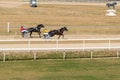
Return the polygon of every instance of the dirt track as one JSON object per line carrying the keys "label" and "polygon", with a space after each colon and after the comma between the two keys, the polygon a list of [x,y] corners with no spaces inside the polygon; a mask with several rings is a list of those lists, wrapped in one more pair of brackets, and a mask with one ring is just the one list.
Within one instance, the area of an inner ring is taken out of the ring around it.
{"label": "dirt track", "polygon": [[[1,40],[3,41],[0,41],[0,48],[29,48],[27,47],[34,48],[79,48],[81,47],[82,49],[83,45],[85,47],[109,47],[107,46],[116,47],[120,47],[120,39],[118,40],[114,40],[110,41],[110,43],[109,45],[109,39],[113,39],[120,37],[120,35],[101,35],[103,36],[97,35],[81,35],[83,36],[79,35],[65,35],[65,38],[64,39],[60,39],[57,43],[57,36],[52,39],[35,38],[29,39],[24,39],[19,37],[11,36],[4,36],[0,37],[2,38]],[[91,41],[87,40],[85,41],[85,45],[83,42],[84,38],[85,39],[108,39],[108,40],[89,40]],[[69,40],[71,39],[73,39],[75,40]],[[79,40],[76,40],[74,39],[78,39]],[[81,40],[82,38],[83,40]],[[30,45],[28,44],[30,43]],[[29,41],[30,39],[30,42]]]}

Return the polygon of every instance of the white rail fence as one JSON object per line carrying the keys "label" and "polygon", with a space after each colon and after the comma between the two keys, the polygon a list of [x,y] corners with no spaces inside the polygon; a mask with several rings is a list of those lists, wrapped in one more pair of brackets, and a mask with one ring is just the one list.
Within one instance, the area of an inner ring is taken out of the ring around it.
{"label": "white rail fence", "polygon": [[62,50],[77,49],[84,49],[82,50],[89,49],[107,49],[116,48],[120,48],[120,38],[102,38],[98,39],[30,39],[14,40],[0,40],[0,50]]}
{"label": "white rail fence", "polygon": [[[0,50],[3,54],[3,60],[4,62],[6,58],[5,55],[6,57],[6,52],[13,51],[51,51],[49,50],[54,51],[63,51],[63,59],[65,59],[65,52],[67,51],[80,50],[84,51],[86,50],[90,50],[91,52],[91,58],[93,58],[93,50],[101,50],[108,49],[106,50],[115,49],[117,51],[116,54],[118,59],[119,55],[120,43],[120,38],[101,38],[99,39],[58,39],[60,40],[56,39],[31,39],[15,40],[0,40]],[[36,52],[34,52],[34,60],[36,60]]]}

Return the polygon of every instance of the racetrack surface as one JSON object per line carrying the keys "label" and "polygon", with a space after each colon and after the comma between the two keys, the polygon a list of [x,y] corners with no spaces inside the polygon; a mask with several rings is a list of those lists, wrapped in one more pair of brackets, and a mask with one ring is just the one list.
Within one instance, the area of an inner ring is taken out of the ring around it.
{"label": "racetrack surface", "polygon": [[56,36],[51,39],[35,38],[18,38],[11,36],[7,37],[9,38],[4,38],[7,36],[3,36],[1,40],[0,41],[0,48],[76,48],[91,47],[120,47],[120,38],[117,37],[120,37],[120,35],[112,35],[110,36],[104,35],[100,37],[99,35],[85,35],[87,36],[83,35],[85,36],[77,35],[66,35],[64,39],[59,39],[58,41],[57,37],[58,36]]}

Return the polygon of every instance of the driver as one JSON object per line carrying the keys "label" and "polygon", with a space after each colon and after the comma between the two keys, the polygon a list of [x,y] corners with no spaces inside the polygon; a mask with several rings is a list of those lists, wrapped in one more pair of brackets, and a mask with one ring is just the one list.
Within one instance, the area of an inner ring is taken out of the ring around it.
{"label": "driver", "polygon": [[22,37],[25,38],[27,33],[29,32],[22,26],[21,25],[20,30],[22,34]]}

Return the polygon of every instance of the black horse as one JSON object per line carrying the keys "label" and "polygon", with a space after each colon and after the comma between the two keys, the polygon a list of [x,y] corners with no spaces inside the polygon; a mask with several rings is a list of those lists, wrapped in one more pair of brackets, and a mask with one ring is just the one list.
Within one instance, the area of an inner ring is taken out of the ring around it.
{"label": "black horse", "polygon": [[109,8],[113,7],[111,8],[115,9],[115,5],[117,5],[117,2],[109,2],[107,3],[106,4],[107,8],[111,9]]}
{"label": "black horse", "polygon": [[64,34],[63,33],[64,31],[68,31],[67,27],[63,27],[58,30],[52,30],[49,32],[48,33],[50,37],[52,37],[56,35],[60,35],[58,37],[58,40],[62,35],[63,37],[61,38],[64,38]]}
{"label": "black horse", "polygon": [[32,37],[31,34],[32,36],[32,32],[37,32],[39,35],[40,38],[42,36],[40,35],[41,33],[40,29],[46,27],[42,24],[40,24],[36,27],[29,28],[27,29],[29,33],[30,31],[30,37]]}

